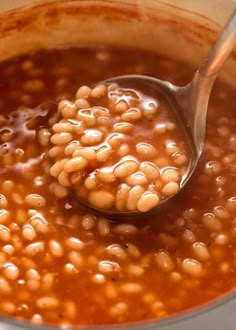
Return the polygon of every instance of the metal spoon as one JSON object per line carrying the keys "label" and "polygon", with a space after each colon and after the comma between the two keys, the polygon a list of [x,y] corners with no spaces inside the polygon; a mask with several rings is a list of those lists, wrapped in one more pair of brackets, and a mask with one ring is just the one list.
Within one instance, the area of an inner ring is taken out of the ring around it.
{"label": "metal spoon", "polygon": [[[204,148],[206,125],[206,119],[209,97],[218,72],[219,72],[232,50],[236,41],[236,10],[235,10],[218,37],[216,41],[190,83],[183,87],[175,86],[169,82],[160,80],[152,77],[141,75],[124,75],[105,80],[105,83],[116,83],[123,87],[129,87],[142,86],[146,89],[152,90],[152,95],[155,90],[162,93],[170,103],[172,107],[178,114],[182,123],[182,128],[186,130],[189,141],[191,143],[193,154],[193,158],[188,170],[181,183],[181,188],[177,194],[179,193],[189,180],[193,173],[198,163],[200,157]],[[130,212],[106,211],[105,209],[103,213],[115,216],[136,216],[140,214],[138,211]],[[160,209],[167,202],[177,195],[175,195],[162,201],[156,208]]]}

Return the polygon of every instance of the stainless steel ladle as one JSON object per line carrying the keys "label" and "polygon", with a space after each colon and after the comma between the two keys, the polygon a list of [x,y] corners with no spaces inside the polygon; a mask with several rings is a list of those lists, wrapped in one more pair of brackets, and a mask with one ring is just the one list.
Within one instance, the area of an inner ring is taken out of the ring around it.
{"label": "stainless steel ladle", "polygon": [[[236,9],[222,30],[216,41],[190,83],[183,87],[176,86],[169,82],[160,80],[152,77],[141,75],[125,75],[112,78],[105,81],[105,83],[116,83],[123,87],[134,87],[135,85],[142,86],[147,90],[147,88],[151,89],[153,94],[153,90],[163,94],[170,103],[172,107],[178,114],[182,122],[182,126],[186,131],[192,147],[193,154],[193,158],[188,170],[181,183],[181,190],[191,177],[198,163],[200,157],[204,148],[205,141],[206,121],[209,97],[217,75],[234,47],[236,40]],[[104,210],[100,210],[109,215],[116,216],[137,216],[139,212],[128,211],[124,212]],[[160,209],[164,204],[175,196],[174,195],[155,206]]]}

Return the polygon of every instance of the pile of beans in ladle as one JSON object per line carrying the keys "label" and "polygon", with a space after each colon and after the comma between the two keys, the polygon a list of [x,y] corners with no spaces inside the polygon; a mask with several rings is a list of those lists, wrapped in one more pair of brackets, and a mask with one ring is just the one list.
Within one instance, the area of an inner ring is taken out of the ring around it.
{"label": "pile of beans in ladle", "polygon": [[49,154],[53,162],[49,172],[58,182],[58,187],[62,186],[69,192],[75,193],[79,200],[95,209],[120,212],[134,211],[147,212],[169,197],[177,193],[181,186],[182,180],[188,168],[190,160],[188,148],[184,134],[179,126],[176,114],[170,111],[170,107],[160,95],[156,99],[141,92],[130,88],[122,88],[116,84],[99,84],[92,89],[86,85],[79,88],[73,101],[67,100],[60,101],[58,105],[59,121],[52,126],[53,133],[51,140],[52,145]]}

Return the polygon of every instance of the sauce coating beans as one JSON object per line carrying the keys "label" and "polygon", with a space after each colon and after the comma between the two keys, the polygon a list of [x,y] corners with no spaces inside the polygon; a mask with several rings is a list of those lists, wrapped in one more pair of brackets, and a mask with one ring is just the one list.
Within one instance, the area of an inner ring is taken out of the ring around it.
{"label": "sauce coating beans", "polygon": [[[147,212],[156,206],[165,199],[177,193],[182,183],[182,178],[187,171],[191,159],[189,147],[177,117],[174,111],[161,94],[156,92],[156,100],[139,90],[128,88],[122,88],[116,84],[99,84],[92,88],[83,85],[77,90],[74,102],[63,100],[58,104],[59,121],[52,126],[53,135],[51,137],[52,149],[48,152],[54,162],[49,172],[57,181],[71,193],[72,188],[80,199],[96,209],[105,210]],[[42,146],[46,146],[46,142],[42,141]],[[165,159],[164,163],[160,159]],[[49,141],[46,134],[48,145]]]}
{"label": "sauce coating beans", "polygon": [[[174,121],[169,118],[157,122],[150,120],[147,125],[140,119],[140,108],[130,111],[127,103],[120,100],[116,105],[117,117],[125,117],[116,121],[113,113],[107,111],[110,107],[96,106],[95,116],[87,107],[91,107],[89,93],[97,104],[102,94],[106,101],[108,87],[87,88],[98,81],[128,73],[147,74],[181,85],[189,82],[195,69],[189,66],[139,49],[107,47],[103,45],[44,50],[14,58],[0,64],[1,87],[0,92],[0,296],[0,313],[37,324],[54,324],[62,327],[108,325],[160,319],[206,303],[236,288],[236,144],[235,89],[219,81],[214,89],[209,109],[206,144],[205,149],[194,175],[180,194],[167,210],[138,219],[115,221],[87,210],[69,190],[73,188],[80,194],[91,192],[90,198],[94,204],[98,199],[104,208],[115,197],[107,187],[120,180],[115,202],[118,209],[149,208],[151,202],[156,203],[157,193],[145,188],[153,181],[158,189],[175,189],[174,184],[179,182],[181,162],[169,168],[169,160],[174,152],[178,152],[173,145],[165,149],[166,154],[158,154],[157,142],[170,134],[177,134]],[[94,164],[102,164],[96,176],[91,175],[80,179],[86,168]],[[162,113],[159,105],[141,111],[142,119],[151,111],[151,117]],[[129,175],[125,177],[121,161],[116,165],[117,160],[135,152],[136,157],[125,159]],[[101,199],[97,190],[98,180],[107,194]],[[152,126],[154,142],[147,133],[146,125]],[[114,131],[108,138],[105,127],[111,124]],[[117,155],[111,165],[107,164],[111,152]],[[106,171],[109,166],[116,166],[113,171]],[[150,159],[143,158],[146,153],[150,153]],[[107,143],[96,150],[103,141]],[[129,144],[135,135],[134,144]]]}

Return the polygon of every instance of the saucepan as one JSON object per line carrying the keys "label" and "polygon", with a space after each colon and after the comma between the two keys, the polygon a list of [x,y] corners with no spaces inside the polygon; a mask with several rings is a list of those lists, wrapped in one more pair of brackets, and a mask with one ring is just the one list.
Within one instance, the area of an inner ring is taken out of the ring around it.
{"label": "saucepan", "polygon": [[[62,45],[83,43],[90,44],[104,44],[134,47],[157,52],[161,55],[189,63],[197,68],[215,39],[220,28],[225,22],[236,6],[235,1],[225,0],[136,0],[70,0],[66,1],[54,0],[13,0],[9,1],[3,0],[0,4],[0,61],[34,50]],[[213,301],[190,310],[159,320],[145,321],[133,324],[108,326],[107,329],[159,330],[197,330],[201,329],[228,330],[234,329],[236,325],[235,311],[236,307],[236,292],[230,292]],[[4,330],[31,329],[48,329],[50,326],[33,325],[27,322],[0,315],[0,328]],[[236,66],[235,53],[230,58],[225,65],[220,75],[221,79],[232,85],[236,84]],[[101,329],[101,327],[91,327],[87,326],[79,329]],[[49,329],[57,330],[56,326]]]}

